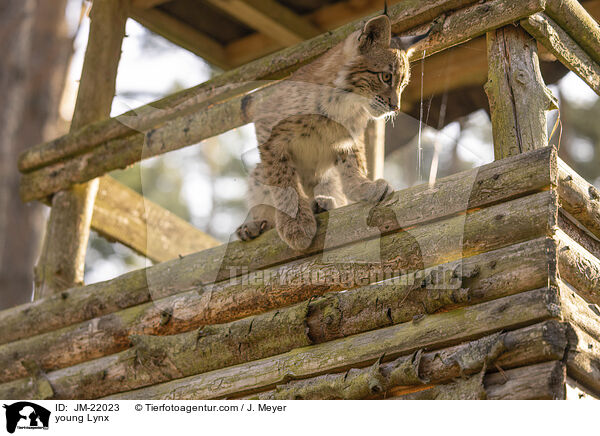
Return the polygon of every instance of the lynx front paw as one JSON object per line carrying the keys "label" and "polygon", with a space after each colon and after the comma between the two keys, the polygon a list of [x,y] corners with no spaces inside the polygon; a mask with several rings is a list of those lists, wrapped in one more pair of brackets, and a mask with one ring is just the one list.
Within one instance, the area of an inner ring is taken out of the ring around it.
{"label": "lynx front paw", "polygon": [[295,250],[302,251],[306,250],[310,245],[316,233],[316,221],[314,216],[310,210],[300,210],[296,217],[291,217],[281,212],[277,215],[277,231],[283,241],[291,248]]}
{"label": "lynx front paw", "polygon": [[334,209],[337,207],[336,199],[334,197],[322,195],[317,195],[313,200],[311,205],[314,213],[317,214]]}
{"label": "lynx front paw", "polygon": [[237,228],[236,233],[241,241],[246,241],[251,240],[259,236],[266,231],[272,228],[273,226],[269,221],[265,220],[255,220],[246,222]]}
{"label": "lynx front paw", "polygon": [[353,196],[356,201],[360,201],[377,202],[381,201],[384,197],[393,192],[393,189],[385,179],[379,179],[375,181],[366,181],[359,185],[353,193]]}

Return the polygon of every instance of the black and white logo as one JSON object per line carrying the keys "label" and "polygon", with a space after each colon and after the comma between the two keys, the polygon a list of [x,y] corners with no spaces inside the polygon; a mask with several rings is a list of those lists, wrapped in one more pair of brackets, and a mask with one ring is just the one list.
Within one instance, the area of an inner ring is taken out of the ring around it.
{"label": "black and white logo", "polygon": [[51,412],[43,407],[31,402],[22,401],[7,405],[2,405],[6,410],[6,428],[9,433],[14,433],[16,429],[48,429]]}

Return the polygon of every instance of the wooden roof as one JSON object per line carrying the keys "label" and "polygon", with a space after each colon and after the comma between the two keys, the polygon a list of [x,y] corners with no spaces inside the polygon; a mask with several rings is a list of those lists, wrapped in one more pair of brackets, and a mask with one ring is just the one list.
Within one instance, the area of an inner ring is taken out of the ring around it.
{"label": "wooden roof", "polygon": [[[355,20],[382,9],[383,0],[162,0],[133,0],[132,17],[151,30],[200,56],[215,66],[228,70],[244,64]],[[431,97],[447,92],[449,96],[445,124],[481,108],[487,109],[487,100],[482,87],[487,78],[487,68],[485,38],[479,37],[452,49],[447,50],[427,58],[424,64],[425,74],[423,86],[423,97]],[[542,48],[541,53],[543,74],[547,83],[554,83],[568,71]],[[418,116],[418,102],[421,97],[420,81],[413,80],[403,95],[403,110],[412,116]],[[600,18],[600,0],[582,0],[582,4],[596,19]],[[441,103],[439,98],[432,100],[430,124],[437,126],[437,108]],[[389,5],[399,1],[388,0]]]}

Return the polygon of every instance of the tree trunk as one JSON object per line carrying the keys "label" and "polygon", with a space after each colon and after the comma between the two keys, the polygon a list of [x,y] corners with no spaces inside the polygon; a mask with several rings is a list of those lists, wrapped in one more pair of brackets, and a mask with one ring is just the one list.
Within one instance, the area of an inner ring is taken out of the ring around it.
{"label": "tree trunk", "polygon": [[38,254],[43,224],[43,206],[38,203],[24,205],[19,198],[19,173],[17,167],[17,158],[21,152],[34,145],[65,133],[59,123],[58,108],[63,89],[66,72],[72,52],[72,38],[68,34],[65,19],[66,0],[45,1],[41,0],[6,0],[0,10],[0,36],[3,67],[0,71],[0,95],[4,96],[0,110],[0,309],[31,301],[33,281],[33,265]]}

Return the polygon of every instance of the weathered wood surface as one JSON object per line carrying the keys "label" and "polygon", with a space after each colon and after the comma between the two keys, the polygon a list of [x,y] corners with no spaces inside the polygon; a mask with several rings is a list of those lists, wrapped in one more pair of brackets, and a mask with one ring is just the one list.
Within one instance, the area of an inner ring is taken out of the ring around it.
{"label": "weathered wood surface", "polygon": [[541,12],[523,20],[519,23],[550,52],[556,56],[562,63],[586,82],[596,93],[600,95],[600,66],[558,25],[550,18]]}
{"label": "weathered wood surface", "polygon": [[593,255],[560,229],[557,229],[555,237],[557,244],[558,267],[561,278],[573,286],[581,296],[591,303],[596,304],[600,304],[600,260]]}
{"label": "weathered wood surface", "polygon": [[[471,5],[441,17],[441,27],[425,39],[415,45],[410,58],[413,62],[420,59],[459,44],[498,28],[511,24],[519,19],[527,17],[544,9],[546,0],[527,0],[518,2],[503,0],[490,0]],[[424,25],[419,29],[414,29],[410,32],[423,31]],[[398,32],[393,25],[393,31]]]}
{"label": "weathered wood surface", "polygon": [[[331,292],[320,298],[310,300],[305,320],[307,336],[312,343],[319,343],[386,326],[403,322],[441,310],[490,300],[544,286],[553,280],[549,275],[556,271],[554,241],[543,238],[537,240],[467,258],[341,293]],[[194,292],[145,305],[138,306],[58,330],[0,346],[0,381],[25,376],[27,369],[21,362],[34,361],[44,371],[66,367],[123,350],[143,340],[131,335],[176,334],[168,337],[147,337],[146,342],[152,341],[160,343],[159,349],[168,350],[170,340],[174,349],[179,350],[178,341],[194,341],[198,334],[210,336],[210,330],[201,326],[212,323],[203,312],[213,313],[212,320],[225,322],[241,317],[235,302],[219,307],[219,301],[244,301],[244,293],[255,292],[270,294],[278,291],[277,274],[269,274],[274,280],[270,283],[248,281],[241,290],[236,287],[223,298],[216,294],[201,296]],[[219,331],[229,332],[234,330],[242,333],[239,337],[232,333],[225,334],[229,341],[218,340],[230,348],[229,339],[250,344],[258,354],[263,347],[245,329],[234,326],[252,324],[253,317],[221,325]],[[291,296],[285,303],[298,303],[303,307],[310,296],[305,289],[316,285],[309,280],[308,283],[287,287]],[[173,368],[187,365],[188,356],[177,351],[170,358]],[[282,315],[273,320],[272,331],[276,330],[284,313],[302,311],[294,305],[278,310]],[[313,296],[328,291],[356,287],[333,282],[326,288],[312,292]],[[253,315],[274,308],[267,300],[246,314]],[[211,353],[225,355],[225,350],[206,351],[205,359]],[[258,320],[272,315],[258,315],[255,325],[265,322]],[[299,342],[280,352],[305,345]],[[247,353],[240,353],[236,345],[237,358],[243,358]],[[373,275],[364,280],[377,281],[381,279]],[[270,338],[275,342],[281,340],[277,334]],[[254,335],[261,331],[253,326]],[[204,361],[195,364],[205,365]]]}
{"label": "weathered wood surface", "polygon": [[[301,254],[291,249],[280,240],[276,232],[271,231],[248,243],[234,242],[141,270],[132,272],[115,279],[81,288],[75,288],[43,300],[0,312],[0,344],[37,334],[54,330],[75,323],[207,285],[211,283],[297,259]],[[365,239],[417,225],[546,189],[556,177],[557,167],[555,150],[549,147],[439,179],[432,188],[425,184],[394,193],[386,204],[375,206],[359,203],[318,215],[317,235],[305,255],[320,253],[324,248],[331,249]],[[121,289],[129,289],[125,294]]]}
{"label": "weathered wood surface", "polygon": [[568,213],[574,217],[593,234],[600,240],[600,191],[580,176],[560,159],[558,161],[558,178],[557,189],[560,204]]}
{"label": "weathered wood surface", "polygon": [[[325,372],[338,371],[353,367],[370,365],[384,354],[390,359],[425,348],[440,348],[493,333],[500,330],[518,328],[560,316],[557,288],[543,288],[433,315],[409,322],[291,351],[272,358],[255,361],[242,371],[237,368],[238,383],[263,383],[270,380],[267,384],[280,383],[282,378],[292,374],[301,378]],[[94,398],[135,389],[169,380],[173,374],[173,368],[169,368],[169,360],[144,354],[144,350],[134,349],[46,374],[46,378],[52,387],[54,398]],[[24,393],[34,384],[34,379],[22,379],[0,385],[0,397],[13,398]],[[184,379],[188,388],[194,385],[192,379]],[[168,386],[169,391],[175,396],[178,389]],[[198,360],[202,360],[199,350]]]}
{"label": "weathered wood surface", "polygon": [[[555,320],[542,323],[510,332],[499,338],[494,334],[481,338],[476,341],[443,348],[435,346],[435,351],[428,349],[419,349],[413,352],[402,353],[397,358],[386,353],[384,362],[379,361],[383,354],[349,367],[342,362],[333,367],[325,353],[318,352],[318,348],[327,344],[315,346],[278,356],[178,380],[112,396],[116,399],[208,399],[261,396],[266,397],[285,398],[300,394],[309,399],[318,392],[323,393],[331,388],[329,395],[336,397],[336,390],[347,386],[338,376],[351,375],[358,378],[350,383],[355,392],[349,391],[346,395],[357,395],[365,391],[362,383],[373,380],[374,374],[382,385],[389,383],[388,390],[393,391],[395,386],[402,390],[407,386],[422,386],[427,383],[443,383],[463,374],[467,375],[480,371],[486,359],[496,356],[498,365],[508,368],[540,362],[564,355],[566,341],[563,329]],[[318,369],[319,362],[327,366]],[[349,350],[349,357],[353,358],[353,351]],[[383,379],[378,375],[383,371]]]}
{"label": "weathered wood surface", "polygon": [[[361,368],[354,368],[342,373],[327,374],[302,380],[297,380],[278,385],[275,389],[247,396],[248,399],[268,399],[276,400],[299,399],[353,399],[380,398],[393,395],[409,386],[425,385],[431,383],[443,383],[456,378],[476,374],[484,368],[497,364],[504,369],[562,358],[567,344],[564,326],[555,321],[547,321],[540,324],[505,333],[498,333],[448,348],[430,352],[420,351],[410,355],[405,355],[386,363],[376,362],[371,367]],[[141,391],[130,393],[133,399],[144,398]],[[129,398],[129,393],[122,393],[117,398]]]}
{"label": "weathered wood surface", "polygon": [[[65,191],[55,191],[40,256],[34,271],[35,275],[34,299],[39,299],[83,283],[85,259],[95,198],[98,187],[98,180],[90,182],[91,178],[84,181],[89,183],[75,185]],[[71,131],[109,116],[115,89],[116,75],[121,52],[121,44],[124,36],[128,10],[129,0],[103,0],[94,3],[90,13],[90,32],[71,127]]]}
{"label": "weathered wood surface", "polygon": [[98,233],[110,240],[120,242],[155,262],[162,262],[220,245],[219,241],[196,228],[177,216],[142,196],[108,176],[100,178],[100,184],[95,202],[91,225]]}
{"label": "weathered wood surface", "polygon": [[600,63],[600,27],[598,23],[577,0],[547,0],[545,12],[568,33],[592,58],[596,63]]}
{"label": "weathered wood surface", "polygon": [[[145,131],[187,111],[193,110],[195,106],[204,102],[210,98],[236,87],[241,83],[265,78],[281,71],[300,66],[306,60],[320,55],[340,42],[351,33],[362,28],[368,16],[343,26],[336,30],[256,60],[233,70],[226,72],[211,80],[191,88],[179,92],[116,117],[86,126],[71,134],[32,148],[19,159],[19,170],[28,171],[85,151],[101,143],[141,131]],[[426,2],[411,0],[398,3],[389,7],[390,20],[395,23],[394,30],[400,32],[430,21],[441,14],[473,2],[473,0],[437,0]]]}
{"label": "weathered wood surface", "polygon": [[578,294],[576,289],[563,282],[559,284],[561,310],[563,315],[564,320],[579,328],[594,338],[600,338],[600,310],[597,305],[591,304]]}
{"label": "weathered wood surface", "polygon": [[483,379],[486,371],[482,370],[479,374],[476,374],[469,377],[463,377],[445,384],[436,385],[411,393],[398,396],[392,396],[386,399],[395,400],[482,400],[487,399],[485,388],[484,390]]}
{"label": "weathered wood surface", "polygon": [[567,331],[568,344],[569,344],[566,356],[566,361],[568,375],[584,386],[596,396],[600,396],[600,341],[598,337],[594,337],[587,333],[577,326],[573,325],[569,325]]}
{"label": "weathered wood surface", "polygon": [[309,21],[283,5],[274,0],[233,0],[229,1],[213,0],[208,0],[210,4],[232,16],[241,22],[287,47],[314,37],[322,32]]}
{"label": "weathered wood surface", "polygon": [[[244,95],[239,93],[227,99],[219,95],[221,103],[207,106],[169,120],[154,128],[147,129],[145,133],[138,133],[122,138],[104,142],[89,150],[25,174],[22,179],[21,190],[22,198],[26,201],[38,199],[76,183],[85,181],[115,169],[124,167],[145,158],[168,152],[200,141],[252,121],[254,104],[248,105]],[[434,52],[479,35],[487,31],[529,15],[543,8],[543,0],[529,0],[522,2],[514,2],[506,0],[493,0],[477,7],[460,10],[446,17],[442,26],[442,31],[431,34],[444,36],[432,36],[420,42],[419,50]],[[288,85],[276,83],[253,92],[252,99],[268,99],[269,94],[274,88]],[[499,13],[489,13],[496,8]],[[458,40],[452,39],[456,33]]]}
{"label": "weathered wood surface", "polygon": [[593,235],[574,218],[563,209],[559,207],[558,222],[558,231],[556,236],[560,237],[563,233],[567,235],[578,244],[592,255],[595,259],[600,259],[600,240],[596,239],[594,235]]}
{"label": "weathered wood surface", "polygon": [[566,371],[564,363],[560,361],[553,361],[510,370],[503,373],[496,373],[487,375],[484,380],[484,385],[488,399],[501,400],[560,400],[565,399],[566,393]]}
{"label": "weathered wood surface", "polygon": [[536,42],[522,28],[510,25],[487,33],[488,79],[484,87],[489,101],[493,132],[495,160],[546,146],[548,142],[546,115],[547,110],[557,109],[557,101],[545,84],[540,73]]}

